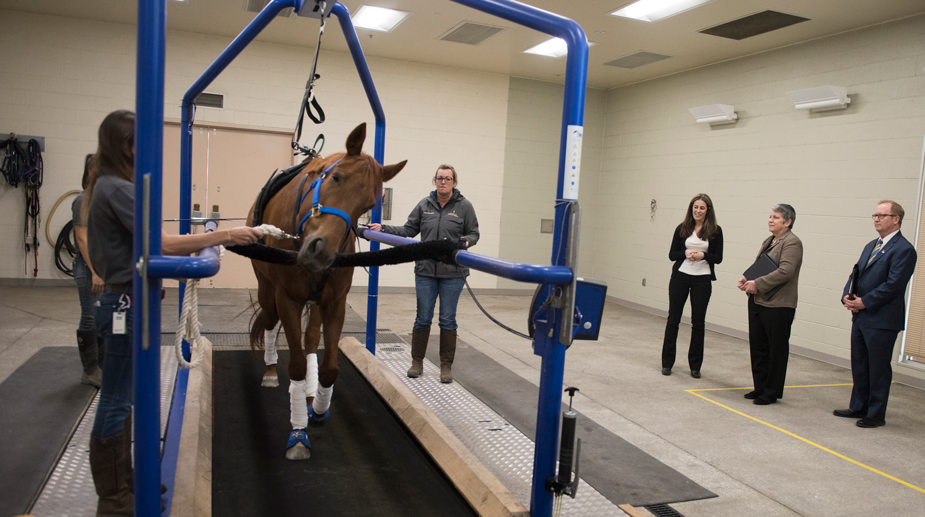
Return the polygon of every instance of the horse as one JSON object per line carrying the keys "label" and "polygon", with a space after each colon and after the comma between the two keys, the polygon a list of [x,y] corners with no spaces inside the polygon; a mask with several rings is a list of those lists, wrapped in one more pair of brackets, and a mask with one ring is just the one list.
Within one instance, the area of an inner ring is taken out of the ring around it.
{"label": "horse", "polygon": [[[266,367],[262,380],[262,386],[278,386],[274,329],[280,321],[289,347],[290,413],[291,430],[285,457],[290,460],[307,460],[312,455],[306,426],[320,427],[327,421],[334,383],[338,375],[337,350],[345,318],[346,297],[351,287],[354,268],[330,268],[337,253],[355,253],[355,243],[351,236],[359,217],[374,206],[384,183],[396,176],[408,161],[382,166],[361,150],[366,136],[366,124],[362,123],[352,131],[346,141],[346,152],[326,157],[307,158],[301,165],[303,169],[268,201],[263,212],[263,222],[276,226],[296,238],[275,240],[264,237],[267,246],[298,251],[296,265],[279,265],[252,259],[252,265],[258,281],[257,309],[249,331],[252,349],[263,347]],[[301,313],[309,303],[310,307],[304,335],[305,354],[302,349]],[[317,353],[322,327],[324,331],[324,359],[318,370]],[[248,213],[247,224],[253,226],[256,201]]]}

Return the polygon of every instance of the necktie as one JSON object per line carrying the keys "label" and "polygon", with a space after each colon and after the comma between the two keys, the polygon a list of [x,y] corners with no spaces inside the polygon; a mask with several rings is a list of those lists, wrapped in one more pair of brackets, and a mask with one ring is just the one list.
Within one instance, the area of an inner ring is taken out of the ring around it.
{"label": "necktie", "polygon": [[882,239],[878,239],[878,241],[871,254],[868,261],[868,265],[871,262],[881,248],[882,246]]}

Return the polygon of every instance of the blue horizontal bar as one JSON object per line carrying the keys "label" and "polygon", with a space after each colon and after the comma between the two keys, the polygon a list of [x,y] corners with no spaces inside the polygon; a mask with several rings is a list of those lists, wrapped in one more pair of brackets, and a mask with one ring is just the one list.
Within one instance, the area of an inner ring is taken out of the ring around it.
{"label": "blue horizontal bar", "polygon": [[[473,269],[516,281],[535,283],[567,284],[572,282],[573,274],[572,269],[566,266],[536,265],[523,264],[461,250],[455,253],[456,263]],[[412,239],[370,230],[365,230],[363,236],[367,239],[380,242],[394,246],[399,246],[418,243],[419,241]]]}
{"label": "blue horizontal bar", "polygon": [[206,248],[200,256],[194,257],[185,256],[181,257],[169,256],[150,256],[148,264],[148,276],[152,278],[204,278],[214,276],[219,270],[218,252],[213,248]]}

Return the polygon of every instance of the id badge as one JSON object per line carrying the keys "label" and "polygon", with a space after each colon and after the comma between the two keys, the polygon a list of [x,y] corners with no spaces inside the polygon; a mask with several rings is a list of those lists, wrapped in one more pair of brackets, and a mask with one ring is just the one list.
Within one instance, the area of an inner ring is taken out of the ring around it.
{"label": "id badge", "polygon": [[113,312],[112,333],[115,335],[124,335],[126,332],[126,325],[125,312]]}

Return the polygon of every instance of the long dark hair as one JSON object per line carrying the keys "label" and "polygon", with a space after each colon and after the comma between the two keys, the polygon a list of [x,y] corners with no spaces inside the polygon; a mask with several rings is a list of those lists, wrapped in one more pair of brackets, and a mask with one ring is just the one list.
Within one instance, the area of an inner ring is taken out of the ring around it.
{"label": "long dark hair", "polygon": [[90,175],[94,154],[87,154],[85,158],[85,164],[82,177],[81,184],[82,190],[87,190],[89,183]]}
{"label": "long dark hair", "polygon": [[98,131],[99,145],[98,152],[90,159],[89,176],[89,182],[81,209],[82,217],[86,222],[96,182],[99,177],[105,175],[112,175],[117,176],[130,182],[134,182],[134,160],[135,116],[134,112],[126,110],[117,110],[106,116],[100,126]]}
{"label": "long dark hair", "polygon": [[696,227],[696,222],[693,216],[693,206],[696,201],[701,200],[707,205],[707,209],[702,226],[698,234],[699,239],[706,241],[712,238],[716,233],[718,226],[715,215],[712,201],[708,195],[704,193],[700,193],[693,197],[689,204],[684,220],[681,226],[680,236],[685,239],[691,235]]}

